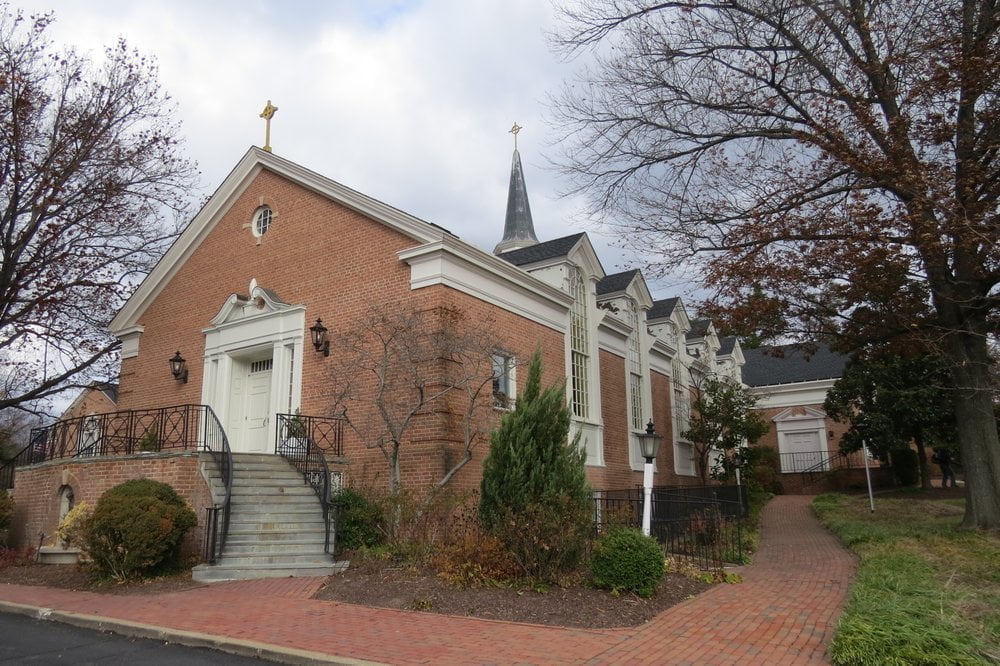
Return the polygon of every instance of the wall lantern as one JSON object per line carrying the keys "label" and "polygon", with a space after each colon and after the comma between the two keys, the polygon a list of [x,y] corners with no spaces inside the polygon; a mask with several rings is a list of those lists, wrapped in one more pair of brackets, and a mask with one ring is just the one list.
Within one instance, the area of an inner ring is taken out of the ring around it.
{"label": "wall lantern", "polygon": [[642,533],[649,537],[651,529],[653,466],[653,461],[663,440],[662,436],[655,432],[653,423],[650,419],[647,425],[646,432],[639,435],[640,451],[645,460],[643,485],[644,493],[644,500],[642,522]]}
{"label": "wall lantern", "polygon": [[311,333],[312,342],[316,351],[323,353],[324,357],[328,357],[329,353],[330,343],[327,336],[328,329],[322,324],[322,320],[318,318],[315,324],[309,329]]}
{"label": "wall lantern", "polygon": [[171,371],[174,379],[186,384],[188,380],[188,370],[186,366],[186,360],[183,358],[178,350],[169,360]]}

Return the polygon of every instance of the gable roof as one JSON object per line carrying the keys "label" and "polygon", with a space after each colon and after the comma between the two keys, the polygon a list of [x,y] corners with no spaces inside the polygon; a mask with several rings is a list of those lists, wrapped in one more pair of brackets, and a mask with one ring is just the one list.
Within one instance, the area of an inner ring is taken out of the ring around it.
{"label": "gable roof", "polygon": [[225,214],[234,200],[260,172],[266,169],[281,176],[298,185],[336,202],[421,243],[433,242],[451,234],[441,227],[427,222],[341,184],[293,162],[256,147],[251,147],[167,251],[112,320],[107,328],[115,335],[134,326],[141,315]]}
{"label": "gable roof", "polygon": [[523,266],[569,255],[578,242],[584,237],[585,233],[581,232],[534,245],[505,252],[497,255],[501,259],[517,266]]}
{"label": "gable roof", "polygon": [[675,308],[680,299],[678,296],[673,298],[663,299],[654,301],[652,306],[647,313],[647,319],[650,320],[664,318],[668,318],[672,315]]}
{"label": "gable roof", "polygon": [[626,271],[608,275],[597,282],[596,289],[597,296],[624,291],[640,272],[637,268]]}
{"label": "gable roof", "polygon": [[[832,351],[825,345],[819,345],[813,354],[809,356],[803,345],[793,344],[766,348],[743,350],[745,361],[742,371],[743,382],[750,386],[763,386],[840,378],[848,361],[848,356]],[[774,354],[780,353],[781,357]]]}

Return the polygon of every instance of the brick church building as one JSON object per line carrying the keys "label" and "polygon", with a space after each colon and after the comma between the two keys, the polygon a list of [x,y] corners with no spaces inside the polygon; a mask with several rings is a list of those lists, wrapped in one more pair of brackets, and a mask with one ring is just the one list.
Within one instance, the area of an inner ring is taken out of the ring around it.
{"label": "brick church building", "polygon": [[[518,392],[525,364],[538,349],[543,359],[543,384],[565,382],[573,429],[586,453],[588,479],[595,489],[633,488],[643,482],[637,437],[651,420],[664,439],[656,464],[655,485],[698,484],[691,447],[677,436],[687,426],[692,382],[709,373],[722,373],[738,380],[744,356],[736,339],[721,337],[709,321],[690,318],[680,298],[655,299],[639,270],[607,274],[585,232],[545,241],[536,239],[520,157],[514,150],[503,238],[492,252],[473,246],[435,224],[426,222],[255,146],[247,152],[111,322],[110,331],[122,341],[116,412],[115,420],[95,413],[52,427],[36,440],[46,462],[18,469],[15,491],[26,544],[55,529],[61,492],[93,504],[104,490],[125,478],[149,476],[170,481],[186,495],[203,522],[229,491],[221,485],[204,450],[261,455],[309,447],[337,484],[383,483],[386,465],[380,445],[339,422],[330,393],[330,370],[346,352],[337,345],[370,310],[422,312],[427,326],[447,327],[450,320],[428,321],[438,313],[462,313],[465,322],[488,322],[497,346],[489,351],[493,376],[487,426],[495,424]],[[401,484],[418,489],[439,481],[464,453],[459,404],[426,410],[401,444]],[[489,439],[480,436],[467,463],[448,482],[458,488],[477,488]],[[238,485],[242,465],[236,464],[228,483]]]}

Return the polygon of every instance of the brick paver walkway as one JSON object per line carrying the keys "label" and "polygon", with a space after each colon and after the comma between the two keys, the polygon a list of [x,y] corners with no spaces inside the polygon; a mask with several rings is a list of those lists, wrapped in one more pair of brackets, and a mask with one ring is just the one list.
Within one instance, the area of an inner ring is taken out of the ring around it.
{"label": "brick paver walkway", "polygon": [[765,508],[761,548],[753,565],[742,568],[743,584],[722,585],[666,611],[641,628],[606,630],[569,629],[362,607],[309,599],[323,579],[279,579],[225,583],[171,594],[124,597],[30,586],[0,585],[0,600],[81,614],[97,616],[329,654],[340,658],[390,663],[479,664],[498,663],[821,664],[854,571],[854,558],[812,517],[808,497],[778,496]]}

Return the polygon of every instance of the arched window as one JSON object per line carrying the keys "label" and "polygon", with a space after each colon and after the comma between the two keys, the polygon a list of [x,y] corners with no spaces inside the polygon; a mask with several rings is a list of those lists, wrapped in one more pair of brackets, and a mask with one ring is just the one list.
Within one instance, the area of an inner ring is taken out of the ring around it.
{"label": "arched window", "polygon": [[646,418],[643,412],[643,380],[641,360],[641,352],[638,308],[634,299],[628,298],[626,306],[627,323],[633,328],[628,340],[628,351],[629,385],[631,413],[631,428],[635,431],[644,431]]}

